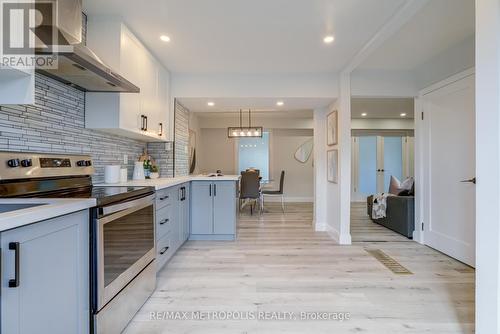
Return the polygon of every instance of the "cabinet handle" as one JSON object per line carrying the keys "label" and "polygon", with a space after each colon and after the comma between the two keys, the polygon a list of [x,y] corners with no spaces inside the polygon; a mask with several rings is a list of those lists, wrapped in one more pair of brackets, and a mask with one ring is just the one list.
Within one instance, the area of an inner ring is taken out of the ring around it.
{"label": "cabinet handle", "polygon": [[141,116],[141,128],[139,128],[143,131],[145,130],[144,121],[145,120],[144,117],[146,116],[142,115]]}
{"label": "cabinet handle", "polygon": [[160,250],[160,255],[162,255],[170,248],[168,246],[163,248]]}
{"label": "cabinet handle", "polygon": [[145,120],[145,131],[149,130],[148,129],[148,120],[147,116],[144,116]]}
{"label": "cabinet handle", "polygon": [[10,279],[8,283],[9,288],[14,288],[19,286],[19,276],[20,270],[19,266],[20,258],[20,243],[18,242],[10,242],[9,245],[9,250],[14,250],[15,252],[15,275],[14,279]]}
{"label": "cabinet handle", "polygon": [[212,186],[210,183],[209,188],[209,195],[211,198],[212,194]]}
{"label": "cabinet handle", "polygon": [[158,136],[160,136],[160,138],[163,134],[163,124],[161,123],[159,123],[159,131]]}
{"label": "cabinet handle", "polygon": [[160,196],[159,200],[162,201],[169,198],[169,195],[165,195],[167,196],[161,197]]}
{"label": "cabinet handle", "polygon": [[161,224],[159,225],[163,225],[169,222],[169,219],[165,219],[159,223]]}
{"label": "cabinet handle", "polygon": [[214,186],[214,196],[216,196],[216,184],[212,185]]}

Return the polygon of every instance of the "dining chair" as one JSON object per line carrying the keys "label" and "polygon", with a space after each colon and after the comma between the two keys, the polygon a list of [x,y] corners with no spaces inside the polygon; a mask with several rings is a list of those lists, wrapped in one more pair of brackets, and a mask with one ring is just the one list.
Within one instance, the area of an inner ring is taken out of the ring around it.
{"label": "dining chair", "polygon": [[281,171],[279,189],[277,190],[263,190],[262,193],[262,205],[264,202],[264,197],[266,196],[277,197],[281,197],[281,204],[283,213],[285,213],[284,197],[284,193],[283,191],[284,187],[284,183],[285,171],[283,170]]}
{"label": "dining chair", "polygon": [[260,208],[262,208],[262,199],[260,187],[259,174],[254,171],[242,171],[241,174],[240,185],[239,208],[241,209],[242,200],[248,199],[254,201],[254,204],[250,204],[251,215],[253,215],[253,206],[258,200]]}

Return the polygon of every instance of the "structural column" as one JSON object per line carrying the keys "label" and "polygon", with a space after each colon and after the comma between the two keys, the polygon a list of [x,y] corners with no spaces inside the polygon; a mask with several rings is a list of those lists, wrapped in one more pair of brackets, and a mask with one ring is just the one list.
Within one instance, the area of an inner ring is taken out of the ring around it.
{"label": "structural column", "polygon": [[500,317],[500,170],[500,0],[476,0],[476,171],[477,175],[476,200],[476,333],[482,334],[493,333],[500,333],[499,321]]}

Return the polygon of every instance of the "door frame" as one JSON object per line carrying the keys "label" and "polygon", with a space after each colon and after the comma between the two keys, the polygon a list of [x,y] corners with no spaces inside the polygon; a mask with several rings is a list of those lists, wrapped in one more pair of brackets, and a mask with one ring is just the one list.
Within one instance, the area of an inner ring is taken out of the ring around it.
{"label": "door frame", "polygon": [[[384,137],[391,136],[402,138],[402,167],[403,179],[412,176],[411,173],[410,162],[411,164],[409,145],[411,145],[410,135],[410,131],[397,130],[393,131],[381,131],[371,130],[363,134],[352,134],[351,139],[351,202],[366,202],[366,196],[364,196],[358,192],[359,186],[359,138],[363,136],[375,136],[376,138],[377,155],[376,168],[379,169],[384,169]],[[384,192],[385,174],[378,172],[376,173],[377,185],[377,193]]]}
{"label": "door frame", "polygon": [[428,120],[423,113],[424,109],[423,102],[424,96],[444,87],[471,76],[475,74],[475,68],[470,68],[441,81],[436,83],[420,91],[415,101],[415,146],[414,150],[415,168],[415,229],[413,235],[413,240],[425,245],[425,233],[424,226],[426,219],[428,222],[430,215],[430,208],[427,202],[429,190],[429,180],[430,176],[428,172],[425,150],[429,133],[429,125]]}

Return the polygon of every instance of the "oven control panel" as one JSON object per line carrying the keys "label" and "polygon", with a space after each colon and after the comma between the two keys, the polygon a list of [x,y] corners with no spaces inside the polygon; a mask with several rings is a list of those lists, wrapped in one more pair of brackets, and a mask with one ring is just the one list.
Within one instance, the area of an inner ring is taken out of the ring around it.
{"label": "oven control panel", "polygon": [[25,179],[43,177],[76,176],[90,175],[94,174],[94,167],[90,156],[76,155],[52,154],[46,154],[22,152],[0,152],[0,180]]}
{"label": "oven control panel", "polygon": [[40,167],[43,168],[61,168],[67,167],[67,168],[71,167],[71,160],[67,158],[41,158],[39,159],[40,163]]}

